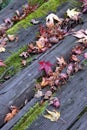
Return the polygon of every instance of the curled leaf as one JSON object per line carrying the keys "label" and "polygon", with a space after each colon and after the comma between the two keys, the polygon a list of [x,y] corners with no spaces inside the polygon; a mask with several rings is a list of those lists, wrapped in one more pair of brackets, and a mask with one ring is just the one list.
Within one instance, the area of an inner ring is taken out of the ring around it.
{"label": "curled leaf", "polygon": [[52,96],[52,92],[51,91],[47,91],[44,96],[44,99],[48,99]]}
{"label": "curled leaf", "polygon": [[10,110],[11,108],[11,112],[7,114],[4,120],[4,122],[7,122],[11,120],[18,112],[19,111],[16,106],[11,106]]}
{"label": "curled leaf", "polygon": [[54,22],[57,21],[57,22],[61,22],[60,18],[56,15],[52,13],[50,14],[46,17],[46,26],[49,27],[49,28],[54,26]]}
{"label": "curled leaf", "polygon": [[58,121],[58,120],[60,117],[60,112],[55,111],[57,110],[49,111],[47,108],[46,110],[48,114],[47,115],[43,115],[43,116],[51,121]]}
{"label": "curled leaf", "polygon": [[35,95],[36,98],[39,98],[43,96],[43,94],[41,90],[38,90]]}
{"label": "curled leaf", "polygon": [[61,58],[57,57],[56,56],[57,62],[57,64],[60,66],[66,66],[67,64],[64,58],[61,56]]}
{"label": "curled leaf", "polygon": [[57,97],[54,97],[50,98],[50,105],[52,105],[57,108],[61,107],[60,106],[60,103],[58,98]]}
{"label": "curled leaf", "polygon": [[47,78],[43,77],[42,79],[41,86],[42,88],[47,86],[49,83]]}

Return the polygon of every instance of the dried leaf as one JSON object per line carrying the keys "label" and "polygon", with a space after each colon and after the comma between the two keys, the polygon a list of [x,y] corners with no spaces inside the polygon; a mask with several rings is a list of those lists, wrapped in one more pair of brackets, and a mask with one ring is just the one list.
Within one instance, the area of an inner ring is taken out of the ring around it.
{"label": "dried leaf", "polygon": [[57,108],[61,107],[60,106],[60,103],[58,98],[57,97],[54,97],[50,98],[50,105],[52,105]]}
{"label": "dried leaf", "polygon": [[26,66],[27,62],[26,60],[22,60],[22,65],[25,66]]}
{"label": "dried leaf", "polygon": [[51,121],[58,121],[58,120],[60,117],[60,112],[55,111],[57,110],[49,111],[47,108],[46,110],[48,114],[47,115],[43,115],[43,116]]}
{"label": "dried leaf", "polygon": [[42,79],[41,86],[42,88],[47,86],[49,83],[47,78],[43,77]]}
{"label": "dried leaf", "polygon": [[72,61],[79,62],[79,60],[76,55],[72,55],[71,58]]}
{"label": "dried leaf", "polygon": [[45,98],[46,100],[50,98],[52,96],[52,92],[51,91],[47,91],[44,96],[44,100]]}
{"label": "dried leaf", "polygon": [[51,72],[52,72],[52,67],[51,69],[52,65],[49,61],[45,62],[46,61],[40,61],[39,64],[40,65],[39,70],[44,70],[45,71],[47,75]]}
{"label": "dried leaf", "polygon": [[9,33],[8,37],[9,41],[14,41],[16,37],[14,35],[10,35]]}
{"label": "dried leaf", "polygon": [[25,58],[25,60],[28,56],[28,53],[26,52],[22,52],[20,55],[20,56]]}
{"label": "dried leaf", "polygon": [[0,60],[0,67],[7,66],[2,62],[4,61]]}
{"label": "dried leaf", "polygon": [[87,59],[87,53],[86,51],[84,55],[85,59]]}
{"label": "dried leaf", "polygon": [[70,9],[72,10],[68,9],[66,12],[68,17],[72,19],[76,19],[77,20],[80,13],[81,12],[76,11],[75,7],[74,9]]}
{"label": "dried leaf", "polygon": [[70,63],[67,68],[67,73],[68,75],[72,74],[74,70],[73,65],[74,64]]}
{"label": "dried leaf", "polygon": [[4,120],[4,122],[7,122],[11,120],[18,112],[19,111],[16,106],[11,106],[10,110],[11,108],[11,112],[7,114]]}
{"label": "dried leaf", "polygon": [[5,48],[1,45],[0,46],[0,52],[5,52]]}
{"label": "dried leaf", "polygon": [[58,43],[59,39],[54,36],[49,38],[50,43]]}
{"label": "dried leaf", "polygon": [[66,66],[67,64],[63,57],[61,55],[61,58],[57,57],[56,56],[57,62],[57,64],[60,66]]}
{"label": "dried leaf", "polygon": [[54,22],[57,21],[57,22],[61,22],[61,19],[56,15],[52,13],[50,14],[46,17],[46,26],[49,28],[54,26]]}
{"label": "dried leaf", "polygon": [[36,25],[40,23],[41,22],[34,19],[32,19],[31,22],[32,24]]}
{"label": "dried leaf", "polygon": [[35,98],[39,98],[43,96],[43,94],[41,90],[38,90],[35,95]]}
{"label": "dried leaf", "polygon": [[73,36],[74,36],[81,39],[82,38],[87,38],[86,34],[85,34],[83,29],[80,30],[76,32],[74,32]]}

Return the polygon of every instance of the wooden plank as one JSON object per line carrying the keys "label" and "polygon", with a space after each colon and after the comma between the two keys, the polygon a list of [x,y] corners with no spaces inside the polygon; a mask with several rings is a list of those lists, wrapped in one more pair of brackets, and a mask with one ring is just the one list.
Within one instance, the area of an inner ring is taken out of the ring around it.
{"label": "wooden plank", "polygon": [[[41,116],[34,122],[33,123],[27,130],[44,130],[45,127],[45,130],[68,130],[68,129],[71,125],[76,119],[77,117],[83,110],[87,104],[87,95],[86,97],[87,89],[87,77],[86,79],[87,73],[87,69],[83,71],[76,74],[75,76],[71,77],[70,81],[65,85],[63,86],[59,92],[57,92],[57,96],[60,100],[61,104],[60,110],[61,114],[61,118],[62,118],[67,122],[65,123],[60,120],[56,122],[52,122],[46,119],[42,116]],[[51,109],[51,107],[47,108],[50,109]],[[72,129],[75,130],[77,129]],[[84,130],[83,128],[82,130]]]}
{"label": "wooden plank", "polygon": [[19,1],[17,0],[13,0],[13,1],[9,3],[9,5],[0,11],[0,25],[3,21],[3,20],[9,17],[11,18],[14,14],[15,10],[20,9],[21,6],[22,8],[22,4],[23,6],[26,2],[27,4],[27,0],[23,0]]}
{"label": "wooden plank", "polygon": [[[77,43],[73,42],[77,39],[74,37],[69,36],[62,42],[61,42],[60,46],[56,45],[41,56],[28,67],[21,72],[16,75],[11,79],[3,84],[2,89],[0,91],[0,110],[3,114],[3,118],[6,112],[7,114],[8,108],[3,106],[2,104],[2,102],[8,106],[10,106],[12,104],[19,106],[21,106],[24,102],[27,97],[29,101],[32,97],[34,93],[32,92],[34,92],[33,87],[34,89],[35,79],[37,79],[40,75],[40,71],[38,71],[39,66],[38,62],[41,60],[48,60],[52,62],[53,64],[57,61],[56,60],[55,56],[61,56],[61,55],[65,56],[65,58],[69,55],[71,48]],[[2,118],[0,118],[0,123],[2,119]],[[64,48],[67,46],[67,49]],[[50,60],[51,59],[53,60]],[[3,107],[3,110],[2,108]]]}
{"label": "wooden plank", "polygon": [[[17,42],[12,41],[14,42],[8,42],[8,43],[6,47],[6,51],[5,51],[3,56],[3,53],[0,53],[0,59],[4,60],[10,56],[11,56],[11,53],[9,52],[13,52],[13,53],[18,51],[20,47],[21,48],[25,45],[26,45],[32,41],[35,41],[35,38],[36,34],[39,30],[39,25],[34,25],[36,26],[29,27],[26,29],[20,28],[22,29],[17,32],[17,35],[19,39]],[[69,8],[69,4],[67,3],[66,3],[61,6],[63,7],[60,6],[59,10],[58,8],[58,13],[60,17],[63,17],[65,11]],[[41,20],[40,21],[44,26],[45,22],[45,18],[41,18],[37,20]]]}

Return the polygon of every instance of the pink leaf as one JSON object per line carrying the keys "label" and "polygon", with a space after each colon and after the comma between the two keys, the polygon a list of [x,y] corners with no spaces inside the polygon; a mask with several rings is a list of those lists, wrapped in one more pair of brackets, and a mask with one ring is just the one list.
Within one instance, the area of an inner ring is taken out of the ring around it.
{"label": "pink leaf", "polygon": [[52,72],[52,67],[51,69],[52,65],[49,61],[45,62],[46,61],[40,61],[39,64],[40,65],[39,70],[44,70],[47,75],[51,72]]}
{"label": "pink leaf", "polygon": [[84,56],[87,60],[87,51],[84,55]]}
{"label": "pink leaf", "polygon": [[0,60],[0,67],[7,66],[2,62],[4,61]]}

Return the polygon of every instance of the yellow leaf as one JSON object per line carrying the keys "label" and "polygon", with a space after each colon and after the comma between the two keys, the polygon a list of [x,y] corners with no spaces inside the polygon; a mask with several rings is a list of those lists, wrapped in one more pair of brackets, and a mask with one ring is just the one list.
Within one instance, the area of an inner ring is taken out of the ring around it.
{"label": "yellow leaf", "polygon": [[46,110],[48,114],[47,115],[43,115],[43,116],[51,121],[57,121],[60,117],[60,112],[55,111],[57,110],[49,111],[48,109]]}
{"label": "yellow leaf", "polygon": [[2,46],[0,46],[0,52],[5,52],[5,48]]}
{"label": "yellow leaf", "polygon": [[75,16],[76,14],[77,16],[81,13],[77,11],[76,10],[75,8],[71,10],[69,8],[66,12],[68,17],[71,18]]}

